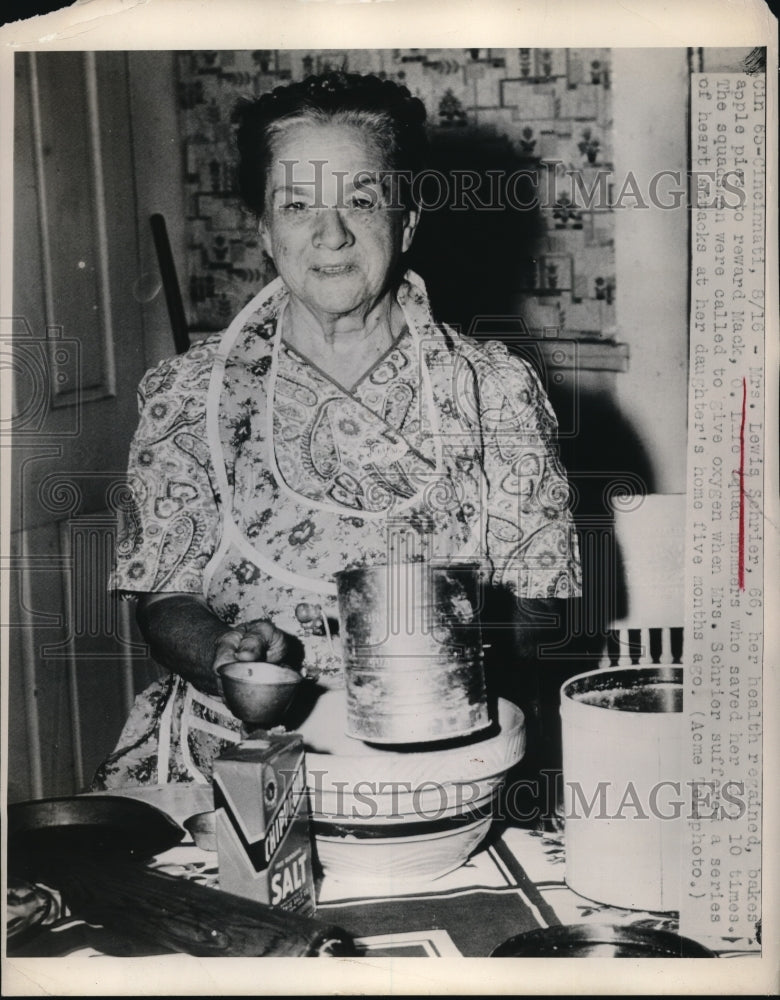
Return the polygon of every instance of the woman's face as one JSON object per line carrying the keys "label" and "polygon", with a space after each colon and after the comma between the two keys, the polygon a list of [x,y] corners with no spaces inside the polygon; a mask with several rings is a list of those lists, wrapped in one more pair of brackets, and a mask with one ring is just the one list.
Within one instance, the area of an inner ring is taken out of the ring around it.
{"label": "woman's face", "polygon": [[384,194],[379,174],[388,169],[379,150],[356,128],[348,125],[300,122],[289,126],[274,142],[274,155],[266,186],[265,210],[259,227],[263,245],[288,288],[314,315],[327,320],[353,315],[363,317],[388,291],[390,278],[402,253],[410,246],[416,219],[399,207],[394,209]]}

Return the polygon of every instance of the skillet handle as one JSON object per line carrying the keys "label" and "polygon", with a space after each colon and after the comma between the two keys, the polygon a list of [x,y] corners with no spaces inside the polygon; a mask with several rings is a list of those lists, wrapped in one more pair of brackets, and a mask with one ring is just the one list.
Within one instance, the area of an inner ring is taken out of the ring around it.
{"label": "skillet handle", "polygon": [[125,861],[70,857],[59,859],[46,874],[48,881],[61,891],[65,901],[75,916],[107,927],[131,937],[144,939],[175,951],[206,957],[233,956],[270,956],[287,957],[355,954],[351,937],[344,931],[315,919],[273,908],[265,904],[240,897]]}

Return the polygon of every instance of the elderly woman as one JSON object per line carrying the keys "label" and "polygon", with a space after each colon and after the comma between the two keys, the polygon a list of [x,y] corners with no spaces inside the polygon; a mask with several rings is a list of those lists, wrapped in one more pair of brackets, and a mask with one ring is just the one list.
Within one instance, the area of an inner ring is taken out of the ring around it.
{"label": "elderly woman", "polygon": [[134,502],[126,512],[111,586],[137,597],[138,622],[156,660],[171,673],[139,696],[116,749],[97,772],[96,787],[209,780],[214,759],[240,736],[240,724],[221,701],[217,667],[236,659],[261,659],[295,666],[326,687],[341,683],[334,573],[345,568],[386,563],[394,550],[414,559],[479,559],[487,568],[491,588],[512,595],[516,627],[522,624],[521,608],[578,594],[578,557],[567,505],[568,489],[553,441],[556,421],[536,375],[497,342],[478,344],[433,321],[421,278],[402,267],[419,219],[409,180],[422,166],[425,147],[425,107],[404,88],[374,77],[333,73],[275,90],[238,110],[241,195],[257,216],[263,246],[279,275],[242,310],[224,334],[209,339],[148,372],[140,387],[141,420],[131,448],[129,477]]}

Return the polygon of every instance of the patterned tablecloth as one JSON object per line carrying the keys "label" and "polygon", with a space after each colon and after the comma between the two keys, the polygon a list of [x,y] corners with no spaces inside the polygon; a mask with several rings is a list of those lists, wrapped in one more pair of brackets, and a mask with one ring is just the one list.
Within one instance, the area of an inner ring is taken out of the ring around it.
{"label": "patterned tablecloth", "polygon": [[[590,901],[570,891],[565,882],[563,834],[555,832],[495,826],[490,837],[462,868],[436,881],[400,886],[398,894],[375,895],[365,881],[352,885],[323,878],[318,887],[318,918],[341,926],[355,935],[360,952],[367,955],[408,957],[423,956],[485,956],[506,939],[524,931],[561,924],[604,923],[678,931],[677,915],[624,910]],[[9,937],[8,954],[22,956],[137,956],[163,953],[69,916],[56,893],[43,887],[20,887],[16,889],[28,912],[47,910],[41,920]],[[202,851],[188,839],[154,859],[150,866],[218,888],[217,854]],[[757,953],[757,943],[747,940],[701,939],[702,943],[725,958]],[[11,919],[25,908],[10,908]]]}

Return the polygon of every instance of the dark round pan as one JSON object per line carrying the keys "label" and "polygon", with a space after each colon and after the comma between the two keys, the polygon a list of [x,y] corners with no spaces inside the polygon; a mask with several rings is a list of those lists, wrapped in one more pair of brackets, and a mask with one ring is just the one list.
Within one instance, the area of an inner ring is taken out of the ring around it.
{"label": "dark round pan", "polygon": [[494,949],[490,957],[610,958],[623,957],[650,958],[716,958],[715,953],[693,940],[671,932],[640,927],[605,924],[576,924],[543,928],[514,936]]}
{"label": "dark round pan", "polygon": [[122,940],[127,936],[171,951],[203,956],[266,956],[291,957],[326,954],[355,954],[350,935],[322,921],[217,890],[138,862],[169,849],[182,839],[185,831],[159,809],[144,802],[117,796],[87,796],[22,802],[8,808],[9,861],[14,860],[36,877],[60,891],[67,906],[78,919],[111,929]]}
{"label": "dark round pan", "polygon": [[165,813],[148,803],[120,796],[107,795],[41,799],[15,803],[8,805],[8,858],[10,867],[19,866],[28,867],[30,861],[43,858],[53,861],[57,858],[71,855],[108,857],[142,861],[179,843],[184,838],[184,830]]}

